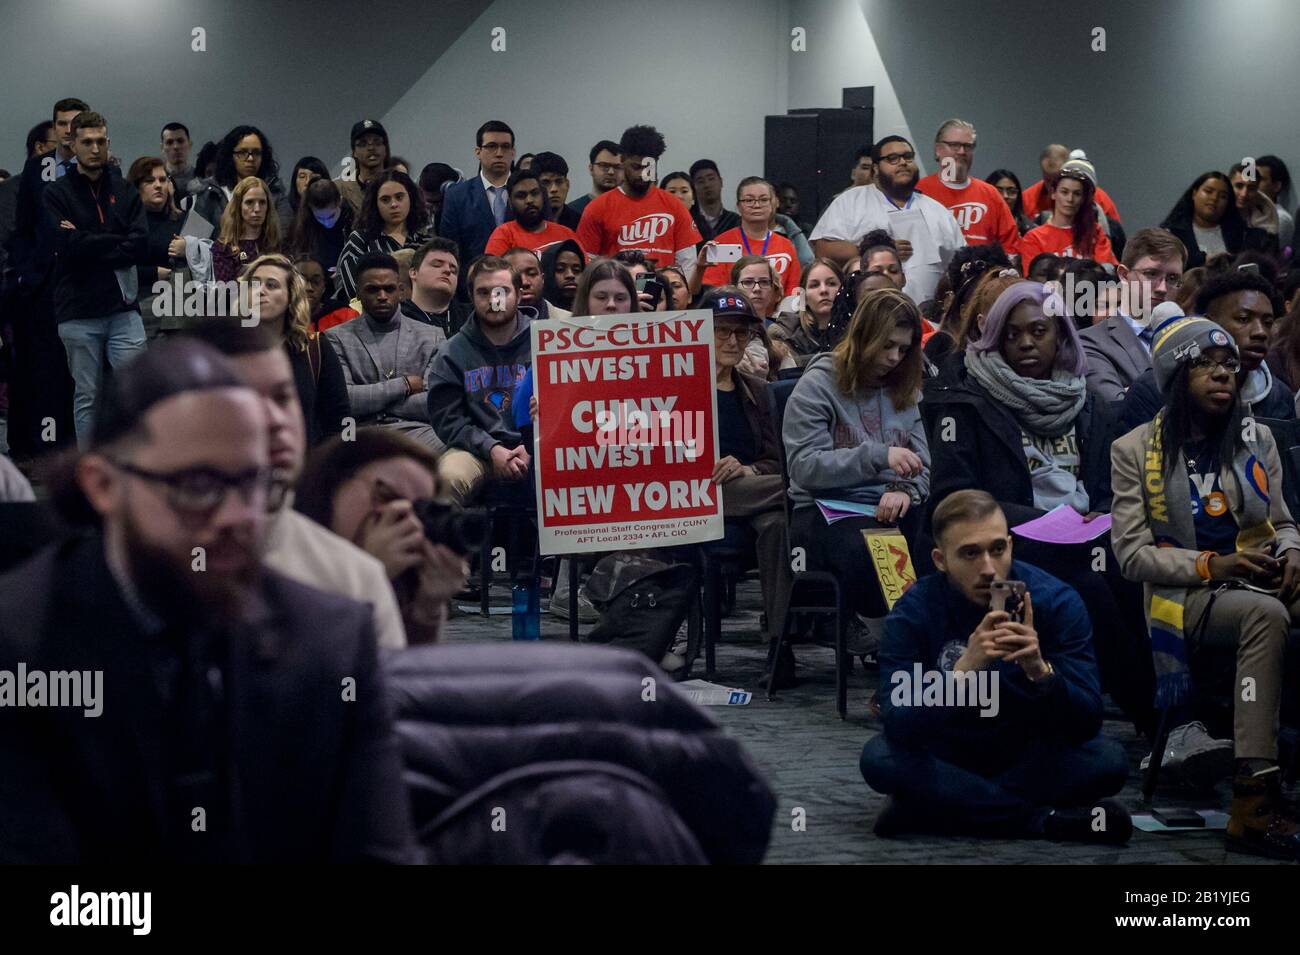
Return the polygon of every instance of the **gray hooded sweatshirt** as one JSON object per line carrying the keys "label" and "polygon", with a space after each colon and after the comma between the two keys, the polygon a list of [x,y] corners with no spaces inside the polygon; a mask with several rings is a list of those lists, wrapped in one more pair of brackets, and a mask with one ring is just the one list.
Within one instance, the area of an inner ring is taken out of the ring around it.
{"label": "gray hooded sweatshirt", "polygon": [[[922,501],[928,496],[930,483],[930,454],[919,406],[898,411],[887,392],[876,388],[857,396],[845,396],[836,385],[832,353],[822,353],[811,359],[787,403],[783,423],[783,440],[786,451],[791,497],[796,506],[811,505],[817,499],[842,500],[875,505],[891,483],[913,487]],[[888,467],[887,457],[890,446],[907,447],[920,457],[925,467],[919,476],[904,480]]]}

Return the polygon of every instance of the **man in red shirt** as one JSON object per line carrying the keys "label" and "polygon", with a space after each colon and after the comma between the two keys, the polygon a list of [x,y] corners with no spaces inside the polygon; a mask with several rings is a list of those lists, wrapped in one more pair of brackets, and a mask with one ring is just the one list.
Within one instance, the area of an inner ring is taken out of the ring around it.
{"label": "man in red shirt", "polygon": [[702,239],[689,212],[678,198],[657,186],[657,161],[666,149],[664,137],[652,126],[633,126],[625,131],[620,141],[624,179],[623,184],[593,199],[584,210],[577,232],[577,241],[589,253],[609,257],[628,250],[639,250],[658,267],[677,264],[689,278],[695,267],[695,246]]}
{"label": "man in red shirt", "polygon": [[547,219],[548,197],[542,187],[538,173],[529,168],[515,171],[507,180],[506,191],[512,217],[495,228],[488,240],[485,249],[485,255],[502,256],[509,248],[522,247],[540,254],[543,249],[563,241],[577,238],[571,229]]}
{"label": "man in red shirt", "polygon": [[953,118],[943,123],[936,134],[934,145],[934,156],[939,165],[938,172],[922,179],[916,187],[919,191],[939,202],[951,211],[968,245],[982,245],[998,242],[1009,256],[1017,254],[1019,245],[1019,230],[1009,208],[996,188],[982,180],[970,178],[969,173],[976,144],[976,129],[970,122]]}

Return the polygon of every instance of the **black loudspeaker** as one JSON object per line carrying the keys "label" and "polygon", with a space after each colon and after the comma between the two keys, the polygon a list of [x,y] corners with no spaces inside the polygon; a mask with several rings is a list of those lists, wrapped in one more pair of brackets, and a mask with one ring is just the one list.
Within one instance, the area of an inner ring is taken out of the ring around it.
{"label": "black loudspeaker", "polygon": [[801,218],[811,222],[821,214],[836,194],[848,186],[855,155],[860,146],[872,143],[874,110],[869,108],[827,108],[820,109],[793,110],[786,116],[766,116],[765,133],[765,177],[776,183],[786,181],[794,183],[799,190],[801,201]]}
{"label": "black loudspeaker", "polygon": [[874,86],[842,88],[842,107],[860,109],[874,109]]}

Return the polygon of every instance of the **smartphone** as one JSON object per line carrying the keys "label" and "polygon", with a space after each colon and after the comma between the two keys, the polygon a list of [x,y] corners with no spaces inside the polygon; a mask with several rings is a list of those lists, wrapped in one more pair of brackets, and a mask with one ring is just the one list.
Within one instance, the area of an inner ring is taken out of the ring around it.
{"label": "smartphone", "polygon": [[644,272],[637,275],[635,279],[635,285],[638,293],[645,292],[649,294],[652,310],[656,308],[665,289],[663,284],[654,273]]}
{"label": "smartphone", "polygon": [[1027,589],[1024,582],[1013,580],[994,580],[991,585],[991,597],[990,610],[1007,612],[1011,620],[1015,622],[1022,622],[1023,616],[1024,599]]}
{"label": "smartphone", "polygon": [[1181,807],[1177,808],[1153,808],[1152,815],[1155,820],[1171,828],[1204,828],[1206,824],[1204,817],[1194,810],[1189,808]]}
{"label": "smartphone", "polygon": [[742,257],[743,247],[738,244],[721,244],[708,247],[706,251],[706,262],[711,263],[734,263]]}

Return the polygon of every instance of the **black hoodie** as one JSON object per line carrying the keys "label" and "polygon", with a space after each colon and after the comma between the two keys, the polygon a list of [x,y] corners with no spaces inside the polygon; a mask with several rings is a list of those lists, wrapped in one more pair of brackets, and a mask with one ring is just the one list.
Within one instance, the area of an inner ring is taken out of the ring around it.
{"label": "black hoodie", "polygon": [[500,444],[512,449],[520,444],[521,436],[514,424],[512,401],[516,387],[526,374],[531,364],[530,323],[538,316],[534,308],[519,306],[519,331],[511,341],[502,346],[495,346],[482,331],[477,315],[471,316],[462,329],[449,340],[435,359],[430,373],[427,403],[429,420],[438,436],[447,446],[470,452],[483,461],[490,461],[491,449]]}
{"label": "black hoodie", "polygon": [[544,279],[544,297],[551,305],[570,311],[573,306],[573,297],[569,296],[567,302],[554,278],[555,261],[561,251],[570,251],[577,254],[584,269],[587,263],[586,257],[578,243],[573,240],[564,240],[545,249],[541,257],[541,267]]}

